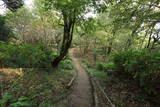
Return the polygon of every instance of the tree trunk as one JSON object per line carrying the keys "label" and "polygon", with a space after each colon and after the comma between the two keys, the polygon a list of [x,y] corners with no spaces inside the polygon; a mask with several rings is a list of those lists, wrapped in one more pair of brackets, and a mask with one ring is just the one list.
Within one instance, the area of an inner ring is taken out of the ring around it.
{"label": "tree trunk", "polygon": [[144,48],[143,47],[144,42],[148,34],[149,29],[147,29],[145,33],[144,37],[139,48],[140,49]]}
{"label": "tree trunk", "polygon": [[151,40],[152,38],[150,34],[148,41],[147,47],[145,48],[149,48],[151,43]]}
{"label": "tree trunk", "polygon": [[152,39],[152,35],[155,24],[156,23],[153,23],[152,28],[151,28],[149,37],[148,42],[146,48],[150,48],[150,46]]}
{"label": "tree trunk", "polygon": [[111,45],[110,47],[109,45],[107,53],[109,55],[111,53],[112,49]]}
{"label": "tree trunk", "polygon": [[109,45],[107,53],[109,55],[112,51],[112,47],[115,37],[116,32],[114,30],[113,32],[113,36],[110,41],[109,44]]}
{"label": "tree trunk", "polygon": [[151,43],[152,38],[152,34],[153,30],[154,27],[151,28],[153,29],[151,29],[148,41],[148,43],[146,48],[149,48]]}
{"label": "tree trunk", "polygon": [[107,55],[109,55],[112,51],[112,50],[113,38],[109,43],[109,45],[107,51]]}
{"label": "tree trunk", "polygon": [[68,16],[66,15],[68,14],[63,13],[64,20],[63,18],[64,22],[64,31],[63,40],[61,48],[60,55],[58,56],[51,62],[53,68],[54,66],[54,68],[58,67],[58,65],[63,58],[67,55],[68,51],[68,50],[70,47],[72,42],[73,34],[74,26],[75,22],[75,18],[71,18]]}

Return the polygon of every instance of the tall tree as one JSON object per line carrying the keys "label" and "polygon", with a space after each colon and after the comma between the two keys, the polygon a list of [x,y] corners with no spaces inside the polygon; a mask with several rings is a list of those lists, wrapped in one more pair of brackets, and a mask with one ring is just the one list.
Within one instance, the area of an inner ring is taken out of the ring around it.
{"label": "tall tree", "polygon": [[47,0],[47,2],[45,2],[47,8],[52,8],[53,10],[53,8],[60,12],[61,16],[62,14],[63,20],[63,39],[61,48],[60,53],[60,55],[55,58],[52,62],[52,66],[55,67],[57,67],[60,61],[65,57],[67,53],[69,48],[70,48],[72,41],[74,29],[74,27],[77,21],[81,18],[82,18],[82,14],[83,16],[86,12],[87,13],[88,8],[92,6],[93,5],[93,1],[91,0]]}
{"label": "tall tree", "polygon": [[23,4],[23,0],[2,0],[5,4],[8,9],[14,12],[19,8],[23,6],[24,2]]}

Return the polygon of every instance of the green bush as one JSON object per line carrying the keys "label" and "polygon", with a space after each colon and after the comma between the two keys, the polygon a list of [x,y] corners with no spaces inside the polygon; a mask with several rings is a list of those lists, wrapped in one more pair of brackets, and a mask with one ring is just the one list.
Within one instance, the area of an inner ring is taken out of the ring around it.
{"label": "green bush", "polygon": [[104,64],[106,63],[97,62],[96,65],[97,69],[100,70],[104,70]]}
{"label": "green bush", "polygon": [[8,25],[7,27],[6,20],[6,16],[4,16],[0,15],[0,41],[8,42],[9,38],[13,36],[11,35],[14,35],[10,27]]}
{"label": "green bush", "polygon": [[132,51],[127,51],[121,52],[117,54],[114,55],[113,60],[114,63],[117,68],[121,70],[124,70],[128,72],[134,73],[135,72],[148,72],[152,71],[157,72],[160,70],[160,66],[158,66],[160,63],[160,52],[150,52],[146,50],[136,51],[134,51],[130,50]]}
{"label": "green bush", "polygon": [[72,70],[73,68],[71,59],[66,59],[62,61],[61,61],[60,65],[62,69],[65,69]]}
{"label": "green bush", "polygon": [[111,63],[106,63],[105,67],[106,65],[106,69],[111,70],[115,69],[115,67],[114,63],[110,62]]}
{"label": "green bush", "polygon": [[56,52],[52,51],[50,51],[52,50],[47,48],[42,45],[25,44],[20,45],[16,46],[3,43],[0,43],[0,62],[3,62],[3,65],[6,67],[14,67],[31,68],[45,68],[49,66],[51,61],[57,54]]}
{"label": "green bush", "polygon": [[126,75],[130,76],[137,81],[138,81],[139,84],[147,93],[156,92],[152,89],[155,87],[157,87],[157,81],[159,81],[160,79],[160,52],[151,52],[147,50],[142,50],[136,51],[131,50],[122,52],[119,53],[114,55],[113,57],[113,61],[116,67],[119,71],[120,72],[125,74]]}
{"label": "green bush", "polygon": [[82,62],[83,63],[88,67],[91,68],[92,66],[93,65],[89,62],[88,61],[88,60],[83,59]]}
{"label": "green bush", "polygon": [[113,70],[115,68],[114,63],[107,63],[100,62],[96,63],[96,65],[97,69],[102,71]]}

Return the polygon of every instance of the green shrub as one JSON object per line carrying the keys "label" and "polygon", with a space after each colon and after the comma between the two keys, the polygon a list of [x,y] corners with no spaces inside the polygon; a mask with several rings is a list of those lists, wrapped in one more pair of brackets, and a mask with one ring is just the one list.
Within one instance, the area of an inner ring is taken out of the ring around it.
{"label": "green shrub", "polygon": [[11,36],[12,38],[14,34],[13,33],[11,29],[11,27],[7,26],[6,21],[6,16],[0,15],[0,41],[8,42],[8,41]]}
{"label": "green shrub", "polygon": [[0,43],[0,61],[3,62],[4,66],[7,67],[14,67],[31,68],[46,68],[50,66],[51,59],[52,61],[56,55],[57,57],[57,52],[51,51],[51,49],[47,48],[42,45],[25,44],[19,45],[18,46],[10,45],[4,43]]}
{"label": "green shrub", "polygon": [[96,63],[96,65],[97,69],[102,71],[113,70],[115,67],[114,63],[107,63],[100,62]]}
{"label": "green shrub", "polygon": [[92,67],[91,62],[90,64],[87,60],[83,59],[82,62],[83,63],[88,67],[91,68]]}
{"label": "green shrub", "polygon": [[100,70],[105,70],[105,63],[99,62],[97,62],[96,65],[97,69]]}
{"label": "green shrub", "polygon": [[119,53],[114,55],[113,57],[113,61],[115,65],[118,70],[126,75],[130,76],[138,82],[139,84],[144,90],[145,91],[150,94],[152,92],[156,92],[154,91],[153,91],[157,84],[157,80],[158,82],[160,79],[160,52],[150,52],[147,50],[142,50],[136,51],[131,50],[122,52]]}
{"label": "green shrub", "polygon": [[73,68],[71,59],[66,59],[62,61],[61,60],[60,66],[63,70],[64,69],[72,70]]}
{"label": "green shrub", "polygon": [[160,70],[160,67],[158,66],[160,63],[160,52],[150,52],[146,50],[136,51],[134,51],[130,50],[132,51],[127,51],[121,52],[119,53],[114,55],[113,60],[114,63],[117,68],[121,70],[125,70],[125,71],[133,73],[136,72],[148,72],[152,71],[157,72]]}
{"label": "green shrub", "polygon": [[10,101],[14,99],[12,95],[8,93],[5,93],[2,98],[1,100],[0,98],[0,106],[3,107],[7,107],[7,105]]}
{"label": "green shrub", "polygon": [[115,69],[115,67],[114,63],[110,62],[111,63],[106,63],[106,66],[105,64],[106,69],[111,70]]}
{"label": "green shrub", "polygon": [[106,72],[100,72],[94,69],[91,69],[91,71],[89,71],[91,76],[103,79],[106,78],[108,77],[106,76],[108,76]]}

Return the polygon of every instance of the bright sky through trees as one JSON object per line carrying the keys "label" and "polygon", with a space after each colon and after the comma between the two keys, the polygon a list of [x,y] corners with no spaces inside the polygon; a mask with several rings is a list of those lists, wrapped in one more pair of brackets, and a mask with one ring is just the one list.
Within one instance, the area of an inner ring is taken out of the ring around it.
{"label": "bright sky through trees", "polygon": [[[2,0],[0,0],[0,14],[5,14],[3,13],[7,10],[6,9],[4,5]],[[26,7],[31,8],[33,3],[33,0],[25,0],[25,3]]]}

